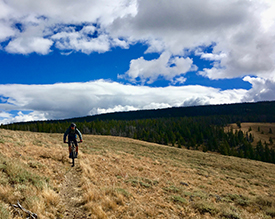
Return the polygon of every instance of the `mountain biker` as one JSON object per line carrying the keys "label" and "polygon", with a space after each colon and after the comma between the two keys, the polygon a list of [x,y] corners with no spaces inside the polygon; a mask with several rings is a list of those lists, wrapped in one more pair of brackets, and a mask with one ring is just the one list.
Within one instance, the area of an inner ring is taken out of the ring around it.
{"label": "mountain biker", "polygon": [[77,159],[78,152],[78,148],[77,135],[79,136],[80,140],[81,143],[82,141],[82,135],[80,131],[76,128],[76,124],[75,123],[71,123],[70,127],[68,128],[64,134],[63,140],[65,144],[66,142],[67,144],[66,139],[66,138],[68,134],[68,138],[69,154],[69,158],[72,158],[72,154],[71,153],[72,151],[70,142],[73,141],[74,141],[74,142],[76,146],[76,157]]}

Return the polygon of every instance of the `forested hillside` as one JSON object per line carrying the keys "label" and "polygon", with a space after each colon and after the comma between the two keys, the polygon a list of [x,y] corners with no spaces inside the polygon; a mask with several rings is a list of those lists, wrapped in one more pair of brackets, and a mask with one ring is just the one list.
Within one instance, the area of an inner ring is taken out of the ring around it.
{"label": "forested hillside", "polygon": [[[275,101],[265,101],[267,102],[247,103],[226,104],[220,105],[207,105],[201,106],[179,107],[168,108],[164,109],[152,110],[144,110],[125,112],[120,112],[104,114],[71,119],[67,121],[76,121],[81,122],[85,121],[106,120],[133,120],[140,119],[163,118],[179,117],[216,116],[223,116],[223,121],[219,121],[216,117],[216,122],[222,123],[220,122],[232,123],[237,121],[244,122],[275,122]],[[225,121],[224,116],[227,116]]]}
{"label": "forested hillside", "polygon": [[120,136],[132,138],[161,144],[180,148],[185,147],[189,149],[217,152],[222,154],[241,157],[268,162],[275,163],[275,152],[272,146],[274,140],[264,141],[260,140],[256,142],[256,147],[251,146],[254,141],[254,137],[249,131],[245,132],[240,129],[235,129],[225,130],[225,126],[231,123],[235,123],[241,127],[241,122],[272,122],[275,117],[275,102],[263,102],[259,103],[250,103],[226,105],[205,106],[176,108],[157,110],[149,110],[108,114],[91,117],[78,118],[66,120],[38,122],[18,123],[0,126],[3,128],[14,130],[19,130],[54,133],[63,133],[72,121],[76,122],[78,127],[82,133],[87,134]]}

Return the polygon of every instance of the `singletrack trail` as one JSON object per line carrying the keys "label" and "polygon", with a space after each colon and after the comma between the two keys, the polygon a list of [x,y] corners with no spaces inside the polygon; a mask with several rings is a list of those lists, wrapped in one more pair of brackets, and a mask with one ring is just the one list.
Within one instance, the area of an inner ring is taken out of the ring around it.
{"label": "singletrack trail", "polygon": [[82,199],[82,192],[80,187],[81,169],[77,164],[75,167],[70,167],[65,175],[63,183],[61,184],[60,193],[61,200],[62,204],[64,207],[64,219],[84,218],[82,219],[88,218],[83,208]]}

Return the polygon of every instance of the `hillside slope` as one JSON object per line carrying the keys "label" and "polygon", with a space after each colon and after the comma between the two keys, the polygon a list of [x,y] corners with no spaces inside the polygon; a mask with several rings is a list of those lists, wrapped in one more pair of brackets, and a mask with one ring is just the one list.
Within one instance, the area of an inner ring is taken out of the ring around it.
{"label": "hillside slope", "polygon": [[[244,132],[242,133],[247,133],[252,135],[254,140],[251,144],[255,147],[256,146],[258,141],[262,141],[262,143],[268,143],[270,148],[275,148],[275,123],[241,123],[241,128],[238,127],[237,124],[231,124],[229,125],[224,129],[229,130],[232,128],[234,132],[237,130],[241,130]],[[270,143],[270,139],[272,139],[272,144]]]}
{"label": "hillside slope", "polygon": [[120,137],[84,135],[84,141],[80,146],[80,154],[75,167],[71,168],[66,145],[62,143],[62,135],[4,130],[0,129],[0,218],[12,218],[19,213],[10,204],[16,204],[18,200],[23,207],[37,214],[39,218],[270,218],[275,217],[275,165],[256,161],[169,147]]}

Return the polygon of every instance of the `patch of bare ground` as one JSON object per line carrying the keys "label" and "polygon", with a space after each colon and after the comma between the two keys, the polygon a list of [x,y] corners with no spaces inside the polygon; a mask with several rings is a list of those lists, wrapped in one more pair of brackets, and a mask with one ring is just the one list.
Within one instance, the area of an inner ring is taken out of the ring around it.
{"label": "patch of bare ground", "polygon": [[[39,218],[139,218],[226,218],[243,219],[258,218],[266,219],[275,217],[275,165],[256,161],[165,146],[126,138],[105,136],[84,135],[84,141],[80,146],[80,154],[75,167],[71,168],[66,145],[62,144],[62,134],[48,134],[0,130],[0,214],[7,216],[1,218],[11,218],[14,214],[9,204],[14,203],[19,199],[24,207],[39,214]],[[27,180],[18,183],[8,171],[17,162],[22,168],[16,170],[17,175],[23,175],[25,169],[34,175],[30,176],[24,176]],[[35,181],[36,177],[45,183],[40,188]],[[5,165],[14,159],[15,163]],[[32,197],[31,201],[26,197]]]}

